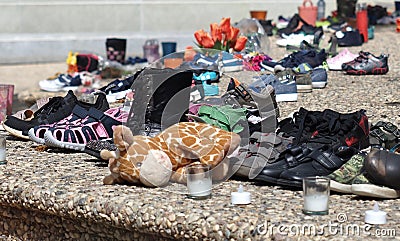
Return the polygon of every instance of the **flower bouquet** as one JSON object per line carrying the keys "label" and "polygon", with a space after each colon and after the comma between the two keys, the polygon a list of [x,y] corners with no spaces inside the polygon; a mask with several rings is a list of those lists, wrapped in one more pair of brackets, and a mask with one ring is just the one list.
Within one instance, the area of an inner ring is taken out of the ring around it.
{"label": "flower bouquet", "polygon": [[239,36],[239,29],[232,26],[231,27],[230,18],[222,18],[220,24],[214,23],[210,24],[210,33],[209,33],[202,29],[195,32],[194,36],[197,42],[198,47],[212,49],[229,52],[237,51],[238,52],[242,51],[245,47],[247,40],[247,36]]}

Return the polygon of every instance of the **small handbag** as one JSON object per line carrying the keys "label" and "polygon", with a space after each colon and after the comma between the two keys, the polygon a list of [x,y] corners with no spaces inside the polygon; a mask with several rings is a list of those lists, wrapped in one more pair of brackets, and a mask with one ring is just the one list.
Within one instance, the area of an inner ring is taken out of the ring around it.
{"label": "small handbag", "polygon": [[[313,26],[315,26],[315,25],[317,18],[317,10],[318,10],[317,6],[314,6],[311,0],[304,0],[302,6],[299,6],[298,9],[299,15],[304,21]],[[309,5],[307,7],[306,5],[308,1]]]}

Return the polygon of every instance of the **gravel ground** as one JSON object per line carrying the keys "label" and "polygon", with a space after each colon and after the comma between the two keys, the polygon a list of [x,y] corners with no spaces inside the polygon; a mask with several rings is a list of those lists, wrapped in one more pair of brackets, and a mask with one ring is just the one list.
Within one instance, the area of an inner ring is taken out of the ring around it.
{"label": "gravel ground", "polygon": [[[214,186],[212,199],[197,201],[186,198],[183,186],[175,184],[166,189],[141,187],[124,185],[106,186],[102,184],[103,177],[109,173],[106,163],[100,162],[85,154],[57,149],[44,148],[30,141],[25,141],[8,136],[7,149],[8,164],[0,166],[0,239],[11,240],[139,240],[250,240],[365,240],[400,239],[400,206],[398,200],[385,200],[365,198],[352,195],[331,194],[329,214],[324,216],[307,216],[302,213],[302,191],[293,190],[235,179]],[[280,110],[283,117],[303,106],[309,110],[322,110],[328,108],[344,113],[365,109],[371,123],[382,119],[400,125],[399,107],[400,103],[399,91],[400,85],[399,34],[395,33],[394,26],[376,28],[375,39],[360,47],[349,48],[353,53],[363,49],[374,54],[389,53],[389,73],[382,76],[348,76],[340,72],[329,72],[328,85],[325,89],[315,90],[311,93],[300,94],[297,102],[279,103]],[[388,221],[386,225],[369,226],[364,223],[365,210],[372,209],[375,201],[379,202],[380,208],[388,213]],[[252,196],[252,203],[245,206],[231,206],[230,201],[230,193],[236,190],[241,183]],[[271,57],[278,59],[282,58],[285,51],[275,47],[271,37]],[[232,73],[235,77],[244,78],[251,73]],[[42,67],[38,64],[35,69]]]}

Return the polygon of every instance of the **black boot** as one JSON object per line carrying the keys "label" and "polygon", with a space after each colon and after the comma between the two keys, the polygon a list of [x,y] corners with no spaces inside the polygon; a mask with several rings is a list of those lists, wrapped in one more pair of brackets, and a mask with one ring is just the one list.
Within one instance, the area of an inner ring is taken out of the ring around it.
{"label": "black boot", "polygon": [[172,69],[165,69],[147,68],[141,73],[132,85],[132,89],[134,93],[134,98],[127,123],[127,125],[132,131],[134,135],[154,135],[168,127],[176,123],[183,121],[188,121],[186,115],[189,107],[190,95],[190,87],[192,83],[193,72],[189,70],[180,68]]}

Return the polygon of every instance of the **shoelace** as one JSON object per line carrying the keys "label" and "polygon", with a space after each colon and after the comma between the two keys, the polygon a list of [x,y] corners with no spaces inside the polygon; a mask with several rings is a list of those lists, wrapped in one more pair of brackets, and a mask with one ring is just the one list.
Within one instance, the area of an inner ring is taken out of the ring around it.
{"label": "shoelace", "polygon": [[63,97],[54,97],[50,99],[48,103],[47,103],[37,110],[34,114],[35,118],[36,118],[49,115],[49,114],[53,113],[59,109],[63,104]]}

